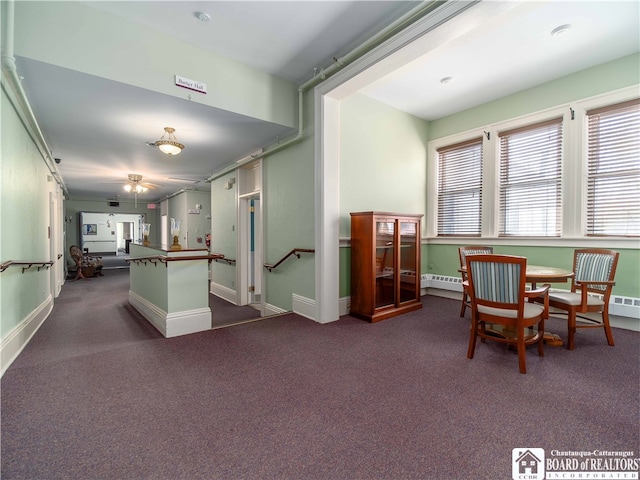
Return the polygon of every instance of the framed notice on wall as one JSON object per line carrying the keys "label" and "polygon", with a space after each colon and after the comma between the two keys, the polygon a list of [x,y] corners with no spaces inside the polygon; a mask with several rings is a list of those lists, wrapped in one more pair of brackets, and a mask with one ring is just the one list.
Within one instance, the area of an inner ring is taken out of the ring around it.
{"label": "framed notice on wall", "polygon": [[97,224],[84,224],[83,227],[83,231],[84,235],[97,235]]}

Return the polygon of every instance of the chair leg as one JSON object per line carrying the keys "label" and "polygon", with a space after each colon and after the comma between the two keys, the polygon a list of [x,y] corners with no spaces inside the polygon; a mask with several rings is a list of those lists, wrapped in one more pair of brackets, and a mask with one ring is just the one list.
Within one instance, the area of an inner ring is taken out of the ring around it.
{"label": "chair leg", "polygon": [[461,308],[460,315],[460,317],[464,317],[466,309],[467,296],[466,291],[465,293],[463,289]]}
{"label": "chair leg", "polygon": [[469,343],[467,356],[469,359],[473,359],[477,340],[477,331],[478,325],[476,320],[472,318],[470,333],[470,339]]}
{"label": "chair leg", "polygon": [[544,355],[544,319],[538,326],[540,335],[540,339],[538,341],[538,355],[541,357],[545,356]]}
{"label": "chair leg", "polygon": [[567,346],[568,350],[573,350],[575,346],[574,341],[576,330],[576,318],[577,314],[575,309],[571,309],[568,313],[568,339]]}
{"label": "chair leg", "polygon": [[517,335],[518,335],[517,342],[518,360],[520,373],[526,374],[526,349],[524,339],[524,328],[519,328]]}
{"label": "chair leg", "polygon": [[610,327],[608,311],[608,308],[605,304],[604,310],[603,308],[602,314],[603,324],[608,345],[610,346],[614,346],[614,342],[612,332]]}

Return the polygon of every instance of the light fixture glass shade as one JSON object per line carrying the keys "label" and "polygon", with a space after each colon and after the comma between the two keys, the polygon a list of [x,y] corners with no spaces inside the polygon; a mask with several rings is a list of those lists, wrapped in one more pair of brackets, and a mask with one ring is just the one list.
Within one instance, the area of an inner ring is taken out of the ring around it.
{"label": "light fixture glass shade", "polygon": [[143,223],[142,228],[143,241],[143,245],[149,245],[149,241],[148,236],[149,238],[150,228],[151,224],[147,223]]}
{"label": "light fixture glass shade", "polygon": [[176,155],[180,154],[185,147],[184,145],[178,142],[174,134],[175,129],[168,127],[164,127],[165,133],[155,144],[162,152],[170,156]]}
{"label": "light fixture glass shade", "polygon": [[123,187],[125,191],[130,192],[137,194],[143,193],[147,191],[149,189],[148,188],[138,184],[127,184],[123,186]]}
{"label": "light fixture glass shade", "polygon": [[171,246],[171,250],[181,250],[182,248],[179,242],[180,231],[181,221],[178,219],[170,218],[171,228],[171,234],[173,238],[173,242]]}

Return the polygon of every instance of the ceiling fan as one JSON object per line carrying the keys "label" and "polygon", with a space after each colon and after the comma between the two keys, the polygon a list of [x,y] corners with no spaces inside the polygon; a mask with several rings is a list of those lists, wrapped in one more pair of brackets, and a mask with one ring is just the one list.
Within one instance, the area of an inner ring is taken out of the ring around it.
{"label": "ceiling fan", "polygon": [[153,189],[157,187],[157,185],[150,183],[146,182],[142,182],[142,175],[138,174],[128,174],[129,181],[123,187],[125,191],[134,193],[134,203],[137,208],[137,195],[145,192],[150,189]]}

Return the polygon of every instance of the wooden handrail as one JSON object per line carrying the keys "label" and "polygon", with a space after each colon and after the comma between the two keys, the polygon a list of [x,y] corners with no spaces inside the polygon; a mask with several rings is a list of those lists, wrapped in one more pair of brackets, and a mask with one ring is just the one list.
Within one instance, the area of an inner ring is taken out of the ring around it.
{"label": "wooden handrail", "polygon": [[169,262],[179,261],[198,260],[208,260],[209,264],[213,260],[218,259],[224,257],[220,254],[211,254],[207,255],[186,256],[178,257],[169,257],[164,255],[160,255],[140,257],[131,257],[123,259],[127,262],[133,262],[137,264],[142,263],[146,264],[148,262],[157,265],[157,262],[164,263],[165,265]]}
{"label": "wooden handrail", "polygon": [[55,263],[53,261],[37,262],[15,261],[11,260],[0,264],[0,272],[2,272],[11,266],[18,266],[23,265],[22,273],[29,269],[33,266],[38,266],[38,271],[44,268],[48,269],[48,268]]}
{"label": "wooden handrail", "polygon": [[264,263],[264,267],[270,272],[277,267],[286,260],[290,256],[294,255],[298,258],[300,258],[300,253],[315,253],[315,249],[307,249],[295,248],[286,254],[286,255],[273,265]]}
{"label": "wooden handrail", "polygon": [[236,260],[235,259],[223,258],[215,258],[217,259],[213,259],[217,262],[219,261],[224,262],[231,265],[235,265],[236,264]]}

